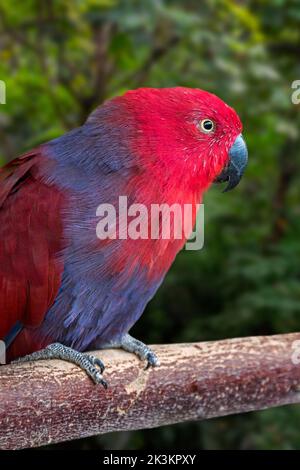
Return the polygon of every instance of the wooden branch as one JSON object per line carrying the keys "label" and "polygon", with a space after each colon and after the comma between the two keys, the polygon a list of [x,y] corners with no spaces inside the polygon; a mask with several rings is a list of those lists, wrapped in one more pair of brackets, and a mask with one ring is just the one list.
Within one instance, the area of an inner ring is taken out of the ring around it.
{"label": "wooden branch", "polygon": [[105,378],[110,382],[108,390],[96,385],[79,369],[71,364],[57,360],[3,366],[0,370],[0,449],[26,448],[114,431],[143,429],[191,420],[197,420],[300,402],[300,352],[300,333],[276,336],[245,338],[203,343],[155,346],[154,349],[160,357],[161,366],[155,369],[144,370],[144,365],[131,354],[116,350],[108,350],[95,353],[106,362]]}

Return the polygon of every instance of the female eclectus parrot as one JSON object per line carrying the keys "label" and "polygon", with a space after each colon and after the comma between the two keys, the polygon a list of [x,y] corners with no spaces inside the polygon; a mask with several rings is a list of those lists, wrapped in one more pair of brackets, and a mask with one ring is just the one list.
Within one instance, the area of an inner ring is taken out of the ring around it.
{"label": "female eclectus parrot", "polygon": [[247,163],[247,149],[241,134],[242,124],[235,111],[216,96],[200,89],[177,87],[166,89],[139,88],[107,101],[90,115],[84,125],[17,158],[0,170],[0,336],[6,343],[8,360],[18,359],[24,361],[55,358],[70,361],[80,366],[97,383],[106,384],[103,375],[104,365],[98,358],[82,352],[96,348],[119,347],[136,354],[152,366],[158,365],[158,358],[146,345],[130,336],[128,332],[157,290],[185,240],[164,237],[133,239],[122,237],[105,240],[96,237],[98,205],[107,203],[117,206],[118,197],[126,194],[130,203],[141,203],[148,207],[152,204],[196,204],[201,202],[203,194],[213,182],[228,182],[227,191],[238,184]]}

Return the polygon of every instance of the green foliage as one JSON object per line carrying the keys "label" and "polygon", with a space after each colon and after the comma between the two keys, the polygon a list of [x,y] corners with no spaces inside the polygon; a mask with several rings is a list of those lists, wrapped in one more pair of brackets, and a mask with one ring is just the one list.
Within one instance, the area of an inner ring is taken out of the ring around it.
{"label": "green foliage", "polygon": [[[223,195],[218,187],[211,190],[205,200],[206,224],[204,249],[199,252],[181,252],[159,292],[148,307],[143,319],[135,326],[134,333],[146,341],[161,342],[205,340],[246,335],[282,333],[300,330],[300,254],[299,107],[291,103],[291,82],[300,78],[299,52],[300,38],[300,9],[298,0],[254,1],[236,2],[232,0],[181,1],[93,0],[79,1],[55,0],[44,2],[25,0],[17,5],[7,0],[2,0],[0,6],[0,78],[7,83],[7,105],[0,105],[0,161],[6,160],[83,122],[91,110],[106,98],[138,86],[164,87],[178,85],[204,88],[220,96],[238,111],[244,124],[244,134],[249,147],[250,161],[245,177],[236,191]],[[299,411],[296,406],[287,408],[153,430],[87,440],[81,446],[110,448],[117,443],[121,448],[170,447],[292,449],[299,448]]]}

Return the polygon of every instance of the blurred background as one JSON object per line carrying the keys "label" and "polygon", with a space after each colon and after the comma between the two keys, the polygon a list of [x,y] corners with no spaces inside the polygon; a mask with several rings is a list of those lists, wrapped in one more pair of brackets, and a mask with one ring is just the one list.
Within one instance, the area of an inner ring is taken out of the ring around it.
{"label": "blurred background", "polygon": [[[245,176],[237,189],[231,193],[221,194],[220,187],[210,190],[205,199],[205,248],[199,252],[185,251],[179,254],[163,285],[132,333],[147,343],[177,342],[211,340],[232,337],[300,331],[300,131],[300,106],[291,103],[292,82],[300,78],[300,4],[298,0],[217,0],[203,1],[123,0],[46,0],[24,0],[17,5],[9,0],[0,0],[0,79],[7,83],[7,105],[0,105],[0,160],[1,164],[36,145],[60,135],[83,122],[91,111],[105,99],[130,89],[143,86],[158,87],[183,86],[203,88],[218,95],[236,109],[244,124],[244,135],[249,148],[250,160]],[[47,448],[116,449],[186,448],[218,449],[300,449],[300,406],[289,406],[278,409],[211,420],[206,422],[181,424],[158,429],[114,434],[53,446]]]}

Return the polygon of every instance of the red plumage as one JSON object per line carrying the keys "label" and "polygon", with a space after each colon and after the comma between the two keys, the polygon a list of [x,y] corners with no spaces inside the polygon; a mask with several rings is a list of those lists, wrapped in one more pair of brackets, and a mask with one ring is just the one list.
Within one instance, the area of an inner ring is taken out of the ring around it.
{"label": "red plumage", "polygon": [[18,320],[28,327],[36,327],[41,324],[46,312],[53,302],[59,289],[62,270],[62,261],[58,259],[57,254],[61,247],[62,225],[60,215],[63,197],[59,190],[41,181],[38,169],[41,162],[41,149],[36,149],[13,161],[0,170],[0,310],[1,314],[0,329],[0,338],[4,337]]}

